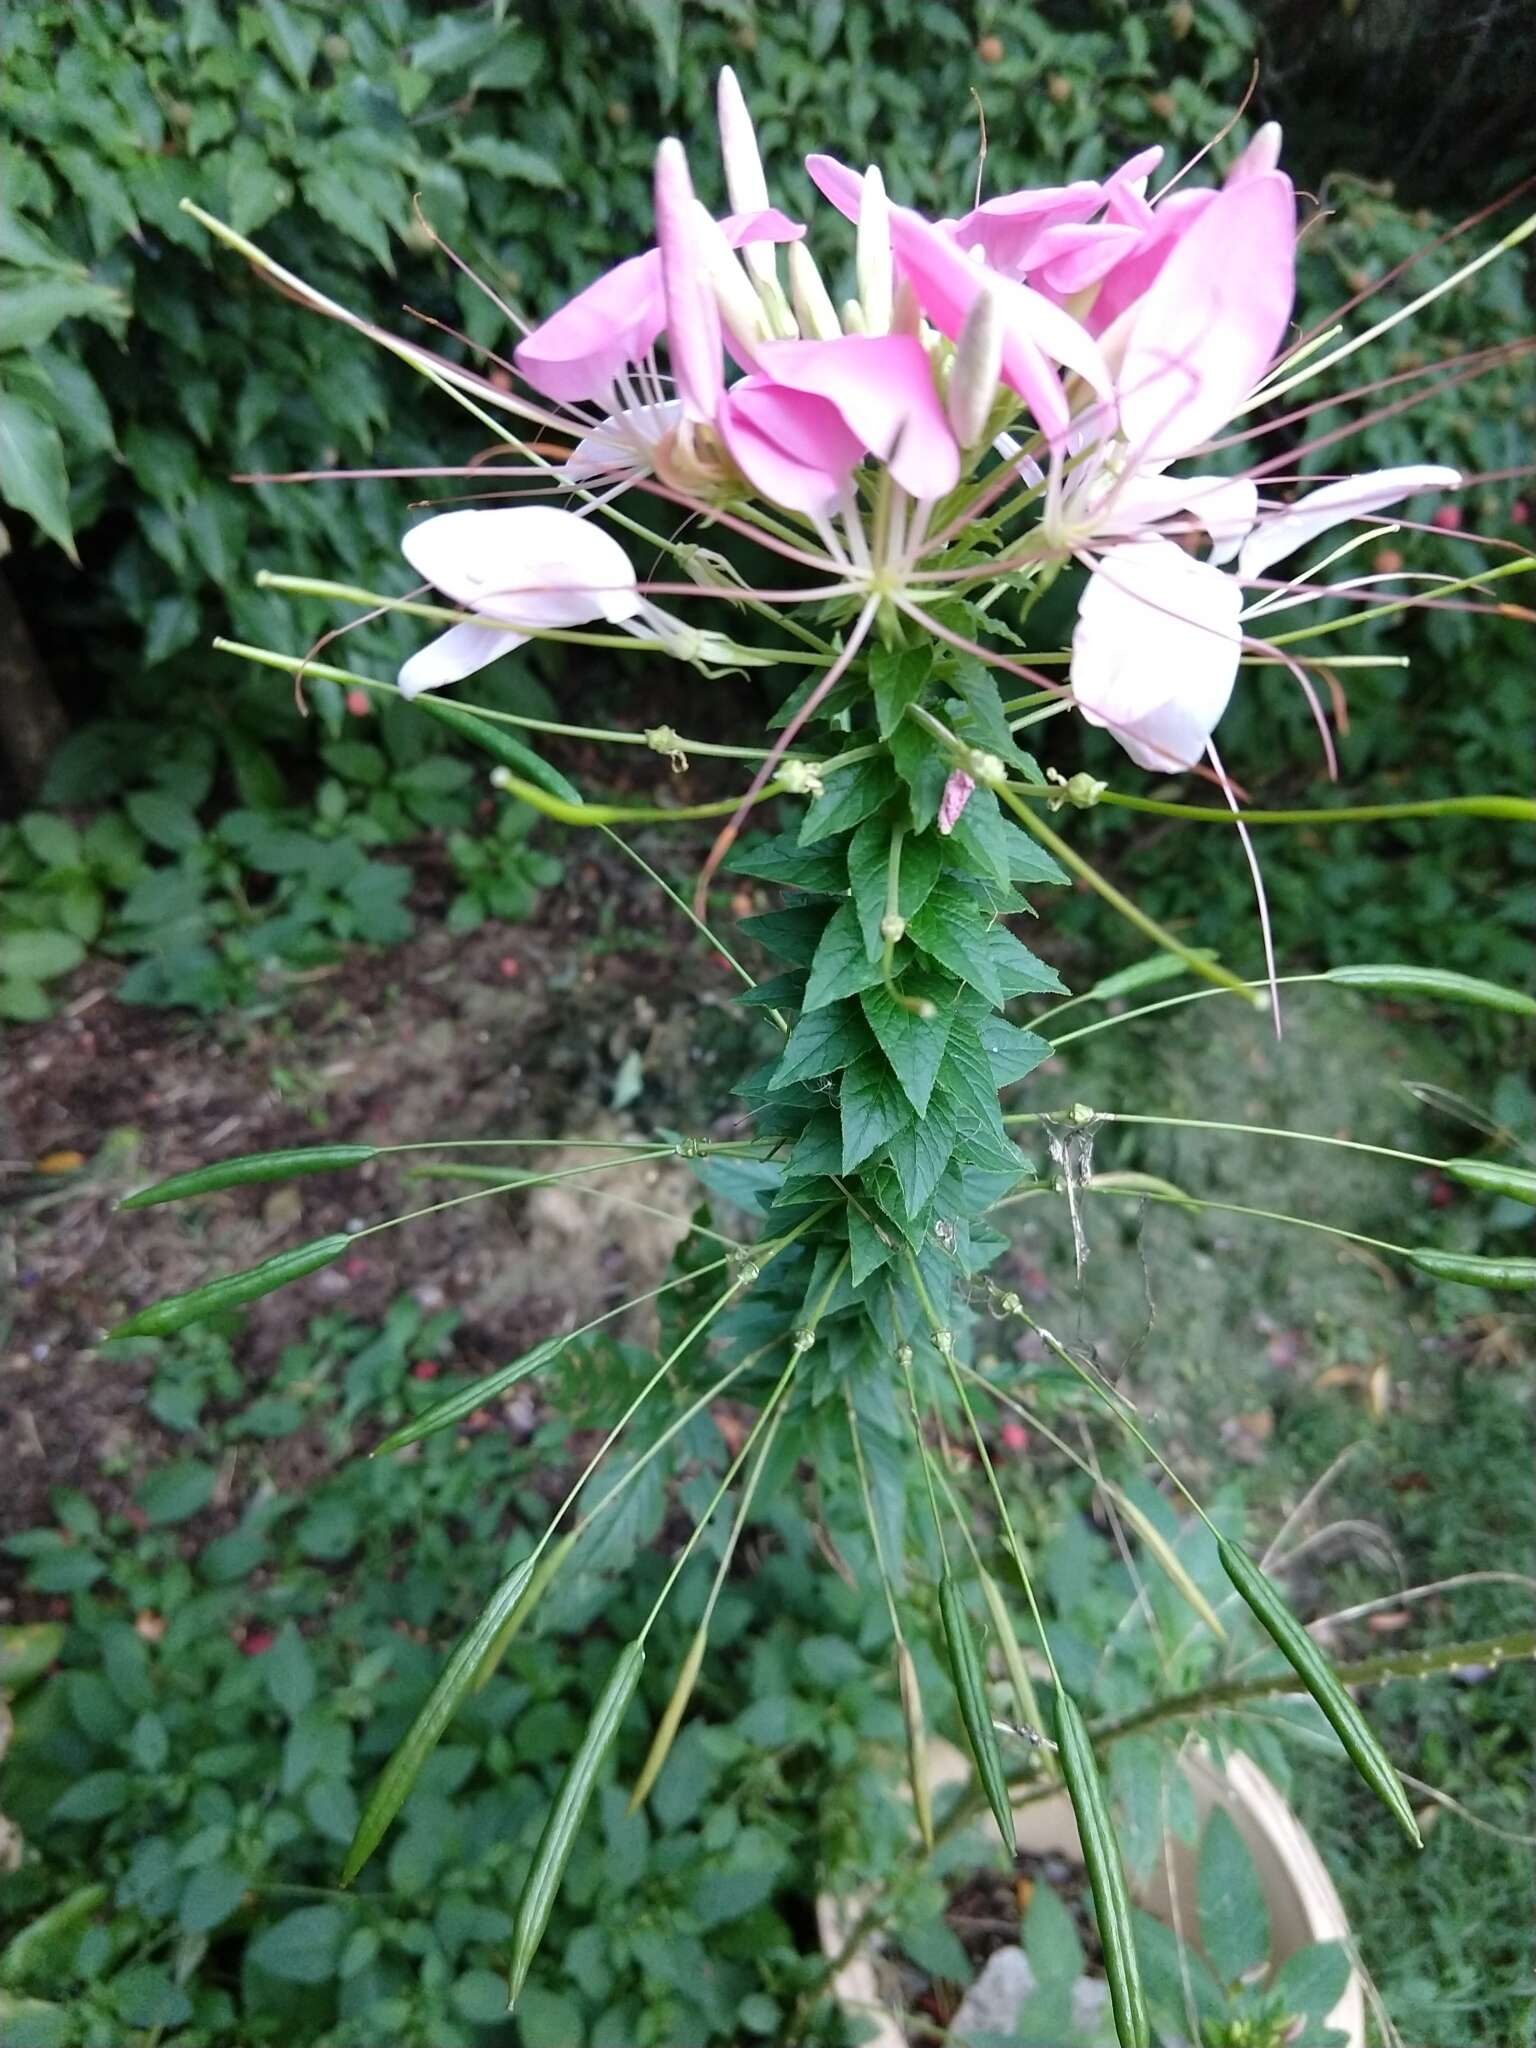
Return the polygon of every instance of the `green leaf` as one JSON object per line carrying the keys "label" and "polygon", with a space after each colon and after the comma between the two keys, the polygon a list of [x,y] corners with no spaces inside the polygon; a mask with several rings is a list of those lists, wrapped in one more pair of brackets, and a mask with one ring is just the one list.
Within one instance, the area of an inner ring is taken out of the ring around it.
{"label": "green leaf", "polygon": [[1051,1042],[1037,1034],[1012,1024],[999,1016],[988,1014],[977,1026],[979,1039],[991,1063],[994,1088],[1001,1089],[1025,1077],[1053,1053]]}
{"label": "green leaf", "polygon": [[909,1218],[914,1218],[927,1207],[953,1154],[959,1134],[954,1105],[941,1090],[932,1097],[927,1113],[908,1124],[888,1142],[887,1156],[894,1167]]}
{"label": "green leaf", "polygon": [[[886,913],[889,861],[893,827],[881,818],[870,818],[858,827],[849,843],[847,858],[848,877],[869,957],[876,960],[884,953],[880,927]],[[910,921],[923,904],[937,880],[943,858],[942,843],[935,834],[906,834],[901,841],[896,912],[905,921]]]}
{"label": "green leaf", "polygon": [[290,1721],[296,1721],[314,1701],[318,1685],[313,1659],[307,1644],[292,1622],[286,1624],[261,1661],[262,1678],[269,1696]]}
{"label": "green leaf", "polygon": [[559,166],[549,158],[513,140],[488,135],[454,143],[450,156],[456,164],[485,172],[498,179],[508,179],[540,189],[559,190],[564,188],[565,180]]}
{"label": "green leaf", "polygon": [[532,1559],[520,1563],[505,1577],[471,1629],[459,1643],[407,1733],[390,1758],[371,1791],[343,1866],[340,1882],[348,1886],[364,1866],[405,1801],[425,1761],[437,1745],[464,1695],[472,1688],[485,1657],[527,1589],[534,1570]]}
{"label": "green leaf", "polygon": [[879,1052],[871,1051],[863,1055],[843,1076],[840,1098],[842,1137],[841,1171],[849,1173],[909,1123],[914,1113],[904,1090]]}
{"label": "green leaf", "polygon": [[217,1480],[216,1468],[200,1461],[180,1460],[161,1466],[151,1473],[136,1491],[135,1500],[153,1527],[164,1527],[183,1522],[202,1510],[211,1499]]}
{"label": "green leaf", "polygon": [[831,848],[801,848],[793,837],[786,835],[735,852],[725,864],[727,872],[769,881],[787,888],[836,895],[846,894],[848,883],[845,860],[839,850]]}
{"label": "green leaf", "polygon": [[[114,326],[122,322],[128,308],[122,294],[108,286],[80,277],[53,276],[8,283],[0,305],[0,350],[32,350],[45,342],[64,321],[77,317],[89,318]],[[8,458],[0,452],[0,476],[8,472]]]}
{"label": "green leaf", "polygon": [[846,831],[862,822],[888,800],[896,788],[894,773],[882,755],[860,760],[848,769],[826,775],[824,793],[807,805],[798,836],[798,843],[805,848],[833,834]]}
{"label": "green leaf", "polygon": [[25,1023],[40,1021],[51,1014],[53,1006],[47,993],[40,983],[25,976],[0,976],[0,1017],[12,1022]]}
{"label": "green leaf", "polygon": [[351,1922],[349,1914],[339,1904],[327,1903],[298,1908],[256,1934],[246,1948],[246,1962],[269,1975],[294,1984],[324,1984],[335,1975],[342,1944]]}
{"label": "green leaf", "polygon": [[901,984],[901,994],[931,1003],[932,1015],[921,1017],[894,1000],[882,983],[864,991],[860,997],[864,1015],[880,1047],[918,1116],[926,1114],[955,1016],[953,985],[939,976],[908,973]]}
{"label": "green leaf", "polygon": [[[812,957],[803,1006],[808,1013],[846,996],[859,993],[882,979],[881,964],[868,957],[856,909],[851,901],[842,903],[827,922]],[[783,912],[768,915],[789,916],[795,913]],[[757,924],[765,920],[751,919],[748,924]]]}
{"label": "green leaf", "polygon": [[[783,909],[758,914],[739,920],[738,929],[742,935],[754,941],[776,957],[800,967],[810,967],[816,958],[825,932],[830,928],[825,905],[791,905]],[[850,919],[856,938],[857,928],[850,905],[844,905]],[[857,956],[862,959],[862,946]]]}
{"label": "green leaf", "polygon": [[31,981],[44,981],[72,971],[85,957],[85,948],[78,938],[63,931],[14,931],[0,935],[0,975],[15,976]]}
{"label": "green leaf", "polygon": [[934,825],[949,772],[947,761],[937,752],[934,740],[913,722],[903,720],[890,736],[889,749],[892,762],[908,793],[910,817],[914,832],[924,832]]}
{"label": "green leaf", "polygon": [[47,812],[33,812],[20,817],[16,828],[29,852],[47,868],[64,869],[78,866],[83,858],[79,832],[67,819]]}
{"label": "green leaf", "polygon": [[919,949],[948,969],[951,975],[978,990],[996,1008],[1005,1000],[993,954],[989,913],[951,875],[940,876],[929,897],[909,927],[908,936]]}
{"label": "green leaf", "polygon": [[869,1035],[854,1004],[845,1001],[803,1013],[789,1034],[782,1056],[771,1077],[770,1088],[813,1079],[848,1067],[869,1050]]}
{"label": "green leaf", "polygon": [[1209,1816],[1202,1836],[1197,1869],[1197,1890],[1200,1942],[1218,1977],[1231,1984],[1268,1961],[1271,1932],[1268,1910],[1252,1857],[1229,1815],[1219,1806]]}
{"label": "green leaf", "polygon": [[0,388],[0,497],[18,510],[31,516],[45,534],[77,561],[68,504],[68,482],[60,436],[52,422],[19,397]]}
{"label": "green leaf", "polygon": [[1042,1984],[1059,1984],[1071,1987],[1084,1972],[1085,1956],[1072,1917],[1051,1885],[1038,1883],[1033,1888],[1022,1929],[1023,1947],[1036,1976]]}
{"label": "green leaf", "polygon": [[1327,2018],[1348,1988],[1350,1969],[1349,1953],[1340,1942],[1320,1942],[1295,1951],[1281,1963],[1266,1988],[1286,2015],[1302,2015],[1319,2022]]}
{"label": "green leaf", "polygon": [[327,224],[361,245],[387,273],[394,275],[394,264],[387,231],[376,210],[358,192],[344,171],[324,164],[301,177],[301,191],[306,202]]}
{"label": "green leaf", "polygon": [[958,694],[948,702],[951,723],[957,735],[976,747],[996,755],[1019,770],[1027,781],[1039,782],[1039,769],[1033,758],[1018,747],[1011,734],[998,687],[990,670],[973,657],[961,656],[944,682]]}
{"label": "green leaf", "polygon": [[242,1872],[227,1863],[215,1862],[193,1872],[188,1880],[177,1909],[178,1922],[183,1932],[192,1935],[207,1934],[226,1920],[239,1908],[246,1892],[246,1879]]}
{"label": "green leaf", "polygon": [[280,0],[261,0],[261,12],[265,20],[267,41],[301,90],[308,87],[320,43],[320,29]]}
{"label": "green leaf", "polygon": [[1004,1001],[1025,993],[1066,993],[1066,989],[1058,974],[1023,945],[1005,925],[996,922],[988,927],[985,943],[989,960],[1001,988]]}
{"label": "green leaf", "polygon": [[199,845],[204,835],[195,813],[190,807],[178,799],[159,791],[141,791],[131,794],[125,801],[125,809],[135,825],[152,844],[171,852],[185,851]]}
{"label": "green leaf", "polygon": [[880,1222],[877,1212],[873,1215],[860,1208],[850,1206],[847,1212],[847,1224],[850,1253],[850,1276],[855,1290],[873,1273],[889,1262],[897,1249],[897,1242],[889,1227]]}
{"label": "green leaf", "polygon": [[897,649],[878,647],[870,655],[869,674],[875,702],[878,727],[881,738],[889,738],[901,722],[908,706],[918,700],[933,667],[933,646],[925,640],[917,646]]}

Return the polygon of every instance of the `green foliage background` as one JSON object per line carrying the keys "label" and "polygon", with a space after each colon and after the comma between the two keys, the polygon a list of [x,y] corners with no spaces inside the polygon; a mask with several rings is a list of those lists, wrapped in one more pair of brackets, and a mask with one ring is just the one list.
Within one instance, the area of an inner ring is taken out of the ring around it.
{"label": "green foliage background", "polygon": [[[978,96],[987,118],[989,187],[1093,174],[1150,140],[1182,157],[1213,135],[1243,95],[1258,33],[1236,0],[979,6],[597,0],[585,8],[367,4],[30,0],[0,29],[0,481],[14,553],[4,568],[81,733],[57,763],[43,801],[74,810],[168,795],[181,809],[157,834],[129,816],[111,862],[52,858],[31,838],[0,840],[0,880],[30,894],[7,914],[23,943],[0,963],[11,1015],[47,1008],[41,986],[98,942],[135,959],[130,997],[209,1008],[254,996],[272,965],[307,965],[349,940],[398,936],[409,924],[385,862],[322,853],[326,889],[285,884],[228,833],[227,813],[272,812],[281,830],[333,841],[358,792],[315,754],[343,732],[338,694],[322,685],[306,729],[282,685],[207,651],[214,632],[300,649],[335,619],[254,587],[263,566],[395,587],[409,484],[243,485],[238,474],[465,459],[475,439],[411,374],[257,282],[176,208],[185,194],[220,212],[321,288],[398,325],[408,305],[494,349],[510,342],[497,309],[434,249],[412,206],[501,292],[536,314],[647,237],[653,139],[669,126],[692,136],[702,189],[719,197],[709,100],[719,64],[740,68],[784,204],[810,207],[799,155],[811,145],[882,162],[897,193],[953,212],[976,178]],[[1530,873],[1498,833],[1435,826],[1330,840],[1331,859],[1269,847],[1286,935],[1324,957],[1424,950],[1423,924],[1438,923],[1435,954],[1465,967],[1510,971],[1516,900]],[[1450,617],[1378,633],[1416,667],[1356,677],[1344,780],[1410,793],[1506,784],[1528,754],[1518,628]],[[1312,318],[1419,247],[1442,223],[1344,175],[1308,141],[1333,134],[1320,104],[1265,106],[1291,126],[1289,160],[1336,212],[1307,242],[1301,311]],[[1515,364],[1465,391],[1452,387],[1348,443],[1350,465],[1430,458],[1490,471],[1518,465],[1536,415],[1530,370]],[[1523,335],[1530,327],[1518,262],[1499,265],[1358,360],[1362,378]],[[1248,910],[1241,864],[1175,833],[1115,848],[1163,913],[1196,916],[1208,941]],[[1288,684],[1248,688],[1224,736],[1237,773],[1271,794],[1315,779],[1315,740]],[[373,785],[416,775],[440,736],[385,721]],[[415,816],[405,804],[362,828],[362,849],[469,822]],[[1468,494],[1466,525],[1512,533],[1513,484]],[[570,690],[572,670],[534,655],[493,688]],[[1408,538],[1406,552],[1470,569],[1476,547]],[[409,629],[382,627],[367,644],[381,664],[404,649]],[[1415,268],[1397,297],[1449,270],[1461,247]],[[1284,23],[1269,17],[1265,58],[1284,78]],[[1109,759],[1101,741],[1077,734],[1090,766]]]}

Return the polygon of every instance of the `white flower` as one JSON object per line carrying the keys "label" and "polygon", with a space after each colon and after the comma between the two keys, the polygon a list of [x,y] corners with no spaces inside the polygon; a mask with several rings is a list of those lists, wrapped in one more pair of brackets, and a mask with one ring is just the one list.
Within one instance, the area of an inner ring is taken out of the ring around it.
{"label": "white flower", "polygon": [[483,615],[488,622],[457,624],[411,657],[400,670],[397,684],[406,698],[451,683],[479,670],[541,629],[576,627],[600,618],[620,625],[642,610],[634,569],[620,545],[609,535],[575,513],[546,507],[459,510],[431,517],[405,534],[401,549],[416,572],[459,607]]}

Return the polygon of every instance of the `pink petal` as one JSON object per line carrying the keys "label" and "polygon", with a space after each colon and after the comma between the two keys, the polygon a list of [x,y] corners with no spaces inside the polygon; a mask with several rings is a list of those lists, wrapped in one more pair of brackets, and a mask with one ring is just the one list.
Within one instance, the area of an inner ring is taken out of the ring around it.
{"label": "pink petal", "polygon": [[406,698],[456,682],[488,665],[504,653],[524,643],[527,636],[494,627],[465,623],[454,626],[410,656],[399,671],[397,680],[400,693]]}
{"label": "pink petal", "polygon": [[789,509],[818,517],[837,503],[865,449],[833,405],[822,397],[788,388],[765,375],[750,375],[729,389],[716,417],[715,427],[734,464],[765,498]]}
{"label": "pink petal", "polygon": [[1320,534],[1351,519],[1361,518],[1423,491],[1459,488],[1462,480],[1458,471],[1438,465],[1417,465],[1376,471],[1338,480],[1304,495],[1290,506],[1262,517],[1239,557],[1238,575],[1245,580],[1262,576],[1270,568]]}
{"label": "pink petal", "polygon": [[687,419],[701,423],[712,422],[724,389],[720,314],[699,229],[697,204],[682,144],[670,136],[658,148],[654,178],[654,199],[658,245],[660,249],[669,357],[677,391]]}
{"label": "pink petal", "polygon": [[1123,430],[1140,460],[1168,460],[1193,448],[1232,419],[1276,353],[1285,333],[1294,295],[1295,206],[1293,188],[1285,175],[1272,171],[1216,193],[1179,240],[1145,296],[1125,316],[1125,335],[1117,330],[1109,345],[1122,344],[1119,390]]}
{"label": "pink petal", "polygon": [[863,181],[861,175],[826,154],[810,154],[805,159],[806,171],[823,196],[848,219],[858,221]]}
{"label": "pink petal", "polygon": [[1096,181],[1079,181],[1069,186],[1018,191],[981,203],[953,225],[954,237],[965,252],[979,246],[987,262],[1008,276],[1019,277],[1033,264],[1040,237],[1056,225],[1087,222],[1103,202],[1103,189]]}
{"label": "pink petal", "polygon": [[1163,519],[1182,514],[1204,528],[1214,544],[1211,559],[1218,564],[1231,560],[1251,531],[1257,517],[1257,486],[1250,478],[1214,476],[1177,477],[1132,473],[1127,481],[1114,491],[1094,523],[1098,535],[1138,536]]}
{"label": "pink petal", "polygon": [[827,341],[787,341],[765,344],[758,351],[763,370],[783,387],[829,400],[863,448],[886,462],[896,482],[916,498],[938,498],[953,488],[959,477],[959,454],[934,382],[927,353],[914,335],[892,334],[880,336],[850,335]]}
{"label": "pink petal", "polygon": [[[531,332],[514,350],[514,363],[529,385],[549,398],[566,403],[611,401],[615,381],[631,363],[641,362],[662,331],[666,318],[660,250],[653,247],[604,273]],[[719,225],[733,248],[761,241],[785,242],[802,238],[805,229],[774,208],[726,217]]]}
{"label": "pink petal", "polygon": [[1193,558],[1169,540],[1156,538],[1121,544],[1107,551],[1085,585],[1074,634],[1071,680],[1075,703],[1089,724],[1106,728],[1138,765],[1158,773],[1197,764],[1230,697],[1241,651],[1241,589],[1237,579]]}
{"label": "pink petal", "polygon": [[1208,188],[1175,191],[1154,210],[1139,198],[1127,203],[1123,194],[1111,199],[1109,217],[1134,228],[1140,237],[1134,251],[1121,260],[1105,282],[1088,315],[1087,323],[1094,334],[1102,335],[1125,310],[1144,297],[1185,234],[1217,195]]}
{"label": "pink petal", "polygon": [[1105,223],[1081,225],[1056,225],[1044,231],[1030,252],[1028,271],[1033,286],[1065,298],[1101,281],[1138,246],[1140,236],[1134,227]]}
{"label": "pink petal", "polygon": [[973,778],[961,770],[955,770],[947,778],[942,795],[936,824],[940,834],[946,836],[952,833],[976,787]]}

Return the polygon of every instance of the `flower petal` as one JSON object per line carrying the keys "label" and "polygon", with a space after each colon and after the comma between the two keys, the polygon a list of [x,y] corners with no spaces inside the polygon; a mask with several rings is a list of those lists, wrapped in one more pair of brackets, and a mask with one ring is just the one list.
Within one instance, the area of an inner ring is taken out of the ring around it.
{"label": "flower petal", "polygon": [[1239,661],[1241,590],[1236,579],[1194,559],[1169,540],[1156,538],[1122,544],[1106,551],[1085,586],[1074,634],[1071,678],[1074,700],[1088,723],[1107,729],[1137,764],[1156,773],[1194,766],[1228,703]]}
{"label": "flower petal", "polygon": [[987,262],[1006,275],[1018,278],[1038,260],[1036,253],[1042,236],[1058,225],[1087,222],[1103,203],[1104,190],[1095,180],[1081,180],[1067,186],[1016,191],[979,204],[954,224],[954,237],[964,252],[980,247]]}
{"label": "flower petal", "polygon": [[472,674],[525,641],[527,636],[490,626],[466,623],[454,626],[410,656],[399,671],[397,681],[402,696],[410,698],[428,690],[440,688]]}
{"label": "flower petal", "polygon": [[916,498],[936,498],[953,488],[959,477],[959,453],[934,382],[927,351],[913,335],[889,334],[877,336],[851,335],[828,341],[788,341],[766,344],[758,352],[763,371],[789,390],[812,394],[829,401],[862,448],[886,462],[896,482]]}
{"label": "flower petal", "polygon": [[703,424],[712,421],[724,389],[721,320],[700,227],[700,216],[682,143],[668,136],[658,148],[653,179],[657,239],[661,255],[668,349],[678,396],[687,419]]}
{"label": "flower petal", "polygon": [[1095,532],[1105,536],[1142,534],[1162,520],[1183,513],[1203,527],[1214,543],[1211,560],[1218,565],[1232,560],[1255,525],[1259,493],[1251,478],[1204,475],[1185,477],[1134,473],[1111,494],[1095,518]]}
{"label": "flower petal", "polygon": [[620,544],[600,527],[574,513],[548,506],[458,510],[433,516],[406,533],[401,548],[413,568],[457,604],[514,627],[573,627],[599,617],[616,623],[634,615],[640,604],[633,567]]}
{"label": "flower petal", "polygon": [[1217,192],[1182,235],[1145,295],[1123,316],[1127,328],[1113,337],[1120,350],[1119,394],[1123,429],[1139,460],[1169,460],[1192,449],[1233,417],[1273,358],[1284,336],[1294,294],[1295,207],[1293,188],[1283,173],[1269,172]]}
{"label": "flower petal", "polygon": [[865,449],[831,402],[815,394],[793,390],[765,375],[749,375],[728,390],[717,416],[716,429],[734,464],[767,499],[789,509],[817,517],[837,503]]}
{"label": "flower petal", "polygon": [[599,477],[646,474],[652,467],[653,450],[682,422],[683,410],[679,401],[671,400],[620,410],[581,437],[558,472],[563,480],[574,485]]}
{"label": "flower petal", "polygon": [[1237,571],[1242,579],[1254,579],[1320,534],[1351,519],[1362,518],[1423,491],[1459,488],[1462,480],[1459,471],[1439,465],[1412,465],[1364,473],[1335,481],[1309,493],[1282,510],[1265,515],[1242,548]]}

